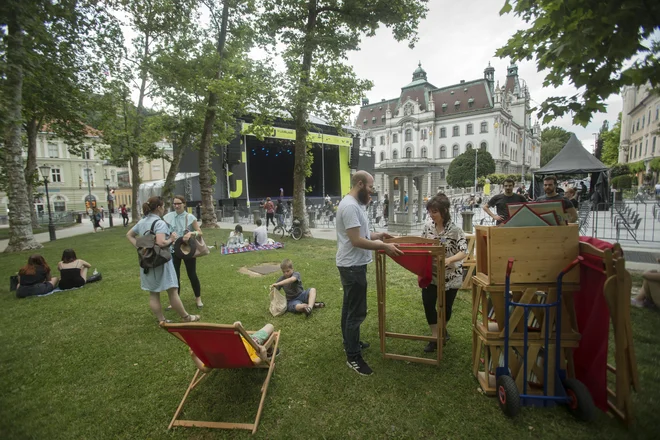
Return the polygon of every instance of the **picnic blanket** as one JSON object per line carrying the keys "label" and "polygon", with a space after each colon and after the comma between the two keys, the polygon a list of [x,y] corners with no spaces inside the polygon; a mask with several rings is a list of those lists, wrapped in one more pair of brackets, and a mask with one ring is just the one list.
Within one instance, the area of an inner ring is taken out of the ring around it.
{"label": "picnic blanket", "polygon": [[268,244],[257,246],[253,244],[250,244],[246,246],[237,248],[230,248],[226,246],[221,246],[220,252],[222,255],[235,254],[249,252],[253,251],[270,250],[282,248],[285,246],[280,242],[276,242],[272,244]]}

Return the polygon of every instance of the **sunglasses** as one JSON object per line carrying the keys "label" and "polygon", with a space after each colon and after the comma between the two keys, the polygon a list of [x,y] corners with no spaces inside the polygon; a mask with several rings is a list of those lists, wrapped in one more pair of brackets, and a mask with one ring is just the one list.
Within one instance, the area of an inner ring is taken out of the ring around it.
{"label": "sunglasses", "polygon": [[184,203],[173,203],[173,205],[177,206],[175,205],[181,205]]}

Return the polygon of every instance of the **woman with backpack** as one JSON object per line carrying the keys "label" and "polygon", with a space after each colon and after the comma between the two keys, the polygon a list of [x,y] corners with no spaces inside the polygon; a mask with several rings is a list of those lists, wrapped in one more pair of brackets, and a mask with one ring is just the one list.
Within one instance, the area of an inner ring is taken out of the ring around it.
{"label": "woman with backpack", "polygon": [[[163,264],[140,271],[141,289],[150,292],[149,306],[159,322],[168,322],[164,315],[160,299],[160,294],[163,290],[167,291],[171,307],[177,312],[184,322],[193,322],[201,320],[199,315],[191,315],[187,313],[178,295],[178,283],[173,261],[170,259]],[[143,217],[127,234],[127,238],[132,245],[137,248],[137,238],[146,234],[154,233],[155,237],[155,245],[161,248],[167,248],[175,241],[178,236],[175,232],[169,233],[169,227],[162,217],[164,213],[164,203],[160,197],[154,196],[142,205]]]}

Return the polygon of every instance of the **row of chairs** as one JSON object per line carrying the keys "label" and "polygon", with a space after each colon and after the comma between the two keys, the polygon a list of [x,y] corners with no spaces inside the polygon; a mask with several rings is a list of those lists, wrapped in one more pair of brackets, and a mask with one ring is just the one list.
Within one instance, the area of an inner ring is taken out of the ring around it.
{"label": "row of chairs", "polygon": [[636,236],[636,233],[642,221],[642,218],[636,210],[629,204],[621,208],[621,205],[615,204],[613,209],[617,212],[612,215],[612,223],[615,228],[617,242],[619,239],[621,230],[627,231],[630,236],[638,243]]}

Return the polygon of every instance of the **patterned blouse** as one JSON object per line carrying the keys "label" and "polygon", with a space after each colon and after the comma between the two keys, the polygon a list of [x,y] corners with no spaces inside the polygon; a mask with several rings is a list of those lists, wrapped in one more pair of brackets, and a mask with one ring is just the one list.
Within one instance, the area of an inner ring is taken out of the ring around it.
{"label": "patterned blouse", "polygon": [[[428,218],[423,228],[422,235],[423,238],[437,239],[445,246],[445,258],[453,256],[461,252],[467,253],[468,244],[463,230],[452,222],[449,223],[441,234],[437,232],[435,223],[432,219]],[[462,259],[445,267],[445,289],[459,289],[463,282]],[[436,268],[434,263],[433,272],[433,283],[437,285]]]}

